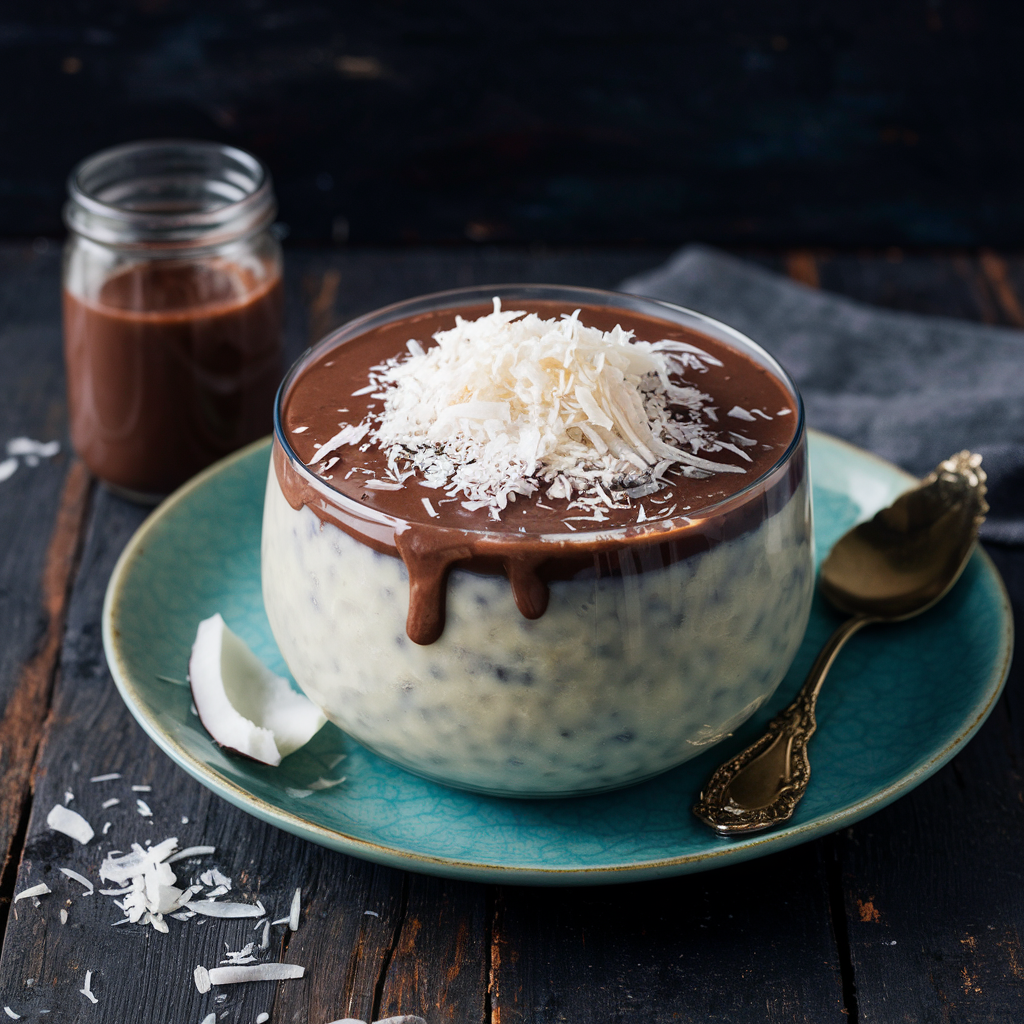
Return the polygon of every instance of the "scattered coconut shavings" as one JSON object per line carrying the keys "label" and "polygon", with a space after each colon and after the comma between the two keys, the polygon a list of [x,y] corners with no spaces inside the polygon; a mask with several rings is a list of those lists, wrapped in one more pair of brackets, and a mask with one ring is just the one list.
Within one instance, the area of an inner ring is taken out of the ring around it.
{"label": "scattered coconut shavings", "polygon": [[263,1012],[258,1014],[255,1020],[255,1024],[263,1024],[270,1019],[269,1013]]}
{"label": "scattered coconut shavings", "polygon": [[53,830],[67,835],[84,845],[88,844],[95,834],[93,829],[87,820],[78,813],[58,804],[53,807],[46,818],[47,825]]}
{"label": "scattered coconut shavings", "polygon": [[107,834],[112,826],[111,822],[108,821],[104,823],[102,830],[102,834],[105,835]]}
{"label": "scattered coconut shavings", "polygon": [[151,792],[152,787],[148,785],[133,785],[130,789],[134,792]]}
{"label": "scattered coconut shavings", "polygon": [[416,1015],[398,1015],[376,1021],[372,1024],[427,1024],[425,1019]]}
{"label": "scattered coconut shavings", "polygon": [[87,970],[86,972],[84,985],[80,992],[90,1000],[94,1005],[98,1003],[98,1000],[91,990],[91,985],[92,971]]}
{"label": "scattered coconut shavings", "polygon": [[[409,355],[396,356],[373,368],[364,395],[377,389],[385,404],[371,437],[388,455],[388,475],[399,482],[417,470],[426,486],[443,488],[449,499],[461,494],[467,509],[489,508],[493,519],[518,495],[531,496],[545,484],[549,498],[564,498],[580,509],[596,502],[612,506],[631,488],[655,482],[659,488],[669,468],[690,477],[746,472],[742,467],[700,456],[723,450],[704,416],[713,399],[684,380],[684,373],[724,365],[708,353],[682,341],[634,342],[632,333],[617,326],[608,333],[581,324],[578,311],[556,320],[516,311],[503,311],[496,297],[492,313],[469,322],[457,316],[455,328],[434,334],[435,347],[409,344]],[[319,450],[309,464],[320,461],[327,450],[362,440],[367,423],[345,426]]]}
{"label": "scattered coconut shavings", "polygon": [[202,1024],[216,1024],[217,1020],[217,1016],[215,1012],[209,1014],[203,1019]]}
{"label": "scattered coconut shavings", "polygon": [[363,481],[363,486],[368,489],[390,491],[402,490],[404,485],[396,481],[389,481],[374,479]]}
{"label": "scattered coconut shavings", "polygon": [[364,911],[364,916],[372,916],[376,918],[380,917],[380,913],[370,910]]}
{"label": "scattered coconut shavings", "polygon": [[291,903],[288,922],[290,931],[294,932],[298,930],[301,905],[301,889],[296,887]]}
{"label": "scattered coconut shavings", "polygon": [[197,989],[201,994],[209,993],[211,987],[211,981],[207,969],[199,964],[194,971],[194,982]]}
{"label": "scattered coconut shavings", "polygon": [[3,1009],[5,1014],[11,1019],[16,1020],[21,1019],[21,1015],[15,1012],[10,1006],[4,1005]]}
{"label": "scattered coconut shavings", "polygon": [[141,816],[147,817],[151,817],[153,812],[145,801],[141,799],[137,799],[136,803],[138,812]]}
{"label": "scattered coconut shavings", "polygon": [[434,508],[432,504],[428,498],[422,497],[421,501],[428,514],[433,518],[439,518],[439,513]]}
{"label": "scattered coconut shavings", "polygon": [[775,415],[779,417],[785,416],[791,414],[792,410],[788,408],[785,408],[778,411]]}
{"label": "scattered coconut shavings", "polygon": [[270,921],[265,921],[263,927],[263,931],[260,944],[260,948],[264,950],[268,949],[270,944]]}
{"label": "scattered coconut shavings", "polygon": [[107,809],[120,803],[120,800],[117,798],[110,798],[101,804],[102,809]]}
{"label": "scattered coconut shavings", "polygon": [[258,981],[276,981],[303,978],[306,969],[298,965],[279,963],[262,963],[254,965],[221,967],[208,969],[209,980],[212,985],[224,985]]}
{"label": "scattered coconut shavings", "polygon": [[86,890],[86,895],[90,895],[94,894],[95,888],[92,882],[86,877],[72,869],[62,867],[60,870],[62,874],[84,886]]}
{"label": "scattered coconut shavings", "polygon": [[68,918],[68,911],[62,907],[59,914],[60,920],[62,925],[66,925]]}
{"label": "scattered coconut shavings", "polygon": [[263,917],[266,912],[262,903],[257,901],[256,905],[235,903],[217,902],[210,900],[189,901],[188,908],[207,917],[228,918]]}
{"label": "scattered coconut shavings", "polygon": [[18,463],[16,458],[6,458],[0,462],[0,483],[10,478],[18,468]]}
{"label": "scattered coconut shavings", "polygon": [[23,899],[35,897],[51,893],[51,889],[44,883],[39,883],[26,889],[15,895],[13,902],[16,903]]}
{"label": "scattered coconut shavings", "polygon": [[286,917],[284,918],[280,918],[269,923],[274,926],[283,925],[288,925],[290,918]]}
{"label": "scattered coconut shavings", "polygon": [[66,806],[75,799],[74,794],[71,790],[66,790],[64,796],[64,802]]}

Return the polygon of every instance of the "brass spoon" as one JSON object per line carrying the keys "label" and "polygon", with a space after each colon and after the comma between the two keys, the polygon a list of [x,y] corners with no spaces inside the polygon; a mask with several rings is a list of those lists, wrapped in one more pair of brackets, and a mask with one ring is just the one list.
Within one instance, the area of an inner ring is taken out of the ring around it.
{"label": "brass spoon", "polygon": [[984,497],[986,475],[980,467],[981,456],[964,451],[939,464],[935,471],[870,520],[853,528],[836,543],[820,570],[819,590],[837,609],[851,616],[833,633],[819,654],[795,700],[770,722],[763,736],[714,771],[692,811],[722,836],[736,836],[768,830],[790,819],[811,778],[807,747],[816,728],[815,707],[824,679],[845,642],[866,624],[906,620],[933,606],[951,589],[967,563],[988,507]]}

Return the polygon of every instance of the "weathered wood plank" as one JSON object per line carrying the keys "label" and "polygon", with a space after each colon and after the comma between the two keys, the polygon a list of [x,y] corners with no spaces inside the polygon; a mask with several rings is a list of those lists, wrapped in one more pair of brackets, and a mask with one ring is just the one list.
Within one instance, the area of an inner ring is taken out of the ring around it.
{"label": "weathered wood plank", "polygon": [[577,1024],[685,1024],[839,1020],[843,1009],[840,972],[832,940],[826,873],[819,843],[710,873],[652,883],[597,889],[543,891],[507,888],[498,890],[492,959],[495,980],[491,994],[494,1024],[547,1024],[565,1020]]}
{"label": "weathered wood plank", "polygon": [[[24,820],[31,768],[59,656],[67,594],[78,550],[90,482],[82,466],[70,458],[66,436],[59,310],[57,251],[10,244],[0,247],[0,458],[6,478],[0,481],[0,865],[0,930],[6,918],[18,851],[14,847]],[[13,476],[4,445],[18,436],[62,443],[62,454],[30,465],[30,459],[17,458]]]}

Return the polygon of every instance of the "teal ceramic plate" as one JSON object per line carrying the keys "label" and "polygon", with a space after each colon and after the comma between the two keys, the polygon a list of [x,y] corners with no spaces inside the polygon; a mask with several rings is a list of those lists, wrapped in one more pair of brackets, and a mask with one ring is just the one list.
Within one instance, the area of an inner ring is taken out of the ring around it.
{"label": "teal ceramic plate", "polygon": [[[983,552],[976,553],[951,594],[929,613],[904,624],[870,629],[854,638],[839,659],[820,699],[818,733],[812,744],[813,781],[791,824],[775,832],[736,841],[720,839],[690,814],[690,805],[712,768],[755,736],[764,722],[794,695],[816,652],[839,619],[817,602],[802,649],[772,702],[731,739],[652,781],[609,794],[569,800],[519,801],[463,793],[421,779],[382,761],[330,725],[275,770],[220,752],[191,712],[189,691],[159,677],[183,679],[197,623],[217,611],[276,671],[287,674],[265,618],[260,589],[260,526],[270,444],[263,441],[228,458],[190,482],[160,506],[138,531],[121,556],[108,586],[103,621],[106,656],[121,695],[143,728],[175,762],[213,791],[254,816],[317,843],[355,856],[416,871],[509,883],[586,884],[630,881],[709,869],[784,849],[852,823],[906,793],[946,763],[979,728],[1001,691],[1012,651],[1012,622],[1008,599],[996,570]],[[817,550],[821,556],[846,529],[892,501],[913,479],[885,462],[827,436],[813,433],[810,442]],[[343,775],[347,781],[334,788],[310,791],[310,781]]]}

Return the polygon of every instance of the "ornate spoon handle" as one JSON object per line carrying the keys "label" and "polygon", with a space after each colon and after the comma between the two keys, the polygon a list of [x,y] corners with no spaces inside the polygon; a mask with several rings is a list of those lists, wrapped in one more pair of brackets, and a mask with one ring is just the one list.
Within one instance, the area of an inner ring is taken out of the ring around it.
{"label": "ornate spoon handle", "polygon": [[723,836],[735,836],[767,830],[789,819],[806,790],[811,775],[806,748],[816,729],[815,707],[823,682],[841,648],[862,627],[878,619],[858,614],[848,619],[838,627],[821,650],[796,698],[770,722],[765,733],[751,745],[722,765],[712,774],[693,809],[694,814]]}

